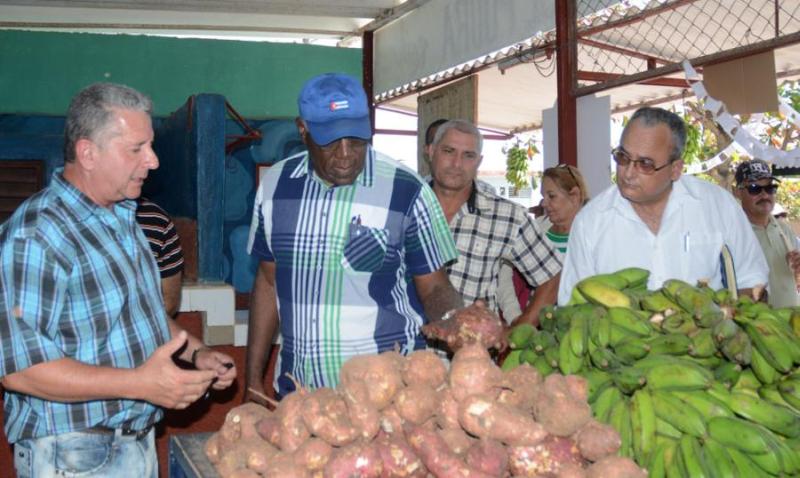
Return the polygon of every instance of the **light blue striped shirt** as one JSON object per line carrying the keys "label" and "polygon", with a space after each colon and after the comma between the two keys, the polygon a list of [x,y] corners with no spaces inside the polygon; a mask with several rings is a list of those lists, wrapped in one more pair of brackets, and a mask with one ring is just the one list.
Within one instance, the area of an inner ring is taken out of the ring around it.
{"label": "light blue striped shirt", "polygon": [[[158,270],[148,244],[135,219],[135,201],[123,201],[108,209],[98,206],[62,177],[62,170],[58,170],[47,188],[27,200],[0,229],[0,376],[5,376],[40,363],[68,357],[85,364],[118,368],[134,368],[145,362],[157,348],[169,339],[169,330],[161,296]],[[116,427],[129,420],[133,429],[141,429],[161,418],[161,409],[147,402],[128,400],[100,400],[77,403],[54,402],[6,391],[4,406],[6,433],[11,444],[22,439],[66,433],[100,425]]]}

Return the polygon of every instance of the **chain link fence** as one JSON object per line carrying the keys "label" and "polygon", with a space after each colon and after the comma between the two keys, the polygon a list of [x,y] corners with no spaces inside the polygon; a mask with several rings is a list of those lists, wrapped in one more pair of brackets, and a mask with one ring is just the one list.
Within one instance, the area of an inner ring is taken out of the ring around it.
{"label": "chain link fence", "polygon": [[795,37],[800,31],[800,0],[627,0],[619,3],[606,0],[575,0],[578,22],[576,26],[578,94],[587,94],[616,86],[633,77],[643,77],[660,69],[675,72],[676,68],[668,68],[687,59],[697,59],[725,53],[733,54],[764,46],[778,47],[799,41]]}

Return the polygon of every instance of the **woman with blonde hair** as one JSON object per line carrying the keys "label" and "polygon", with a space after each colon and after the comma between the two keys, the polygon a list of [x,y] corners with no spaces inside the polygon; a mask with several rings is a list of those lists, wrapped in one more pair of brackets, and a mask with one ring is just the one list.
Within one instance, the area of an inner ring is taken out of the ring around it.
{"label": "woman with blonde hair", "polygon": [[588,191],[584,180],[578,169],[572,166],[564,164],[560,164],[545,170],[543,174],[542,185],[543,206],[546,214],[551,224],[550,228],[546,231],[546,236],[560,253],[565,254],[570,230],[573,221],[578,212],[588,201]]}

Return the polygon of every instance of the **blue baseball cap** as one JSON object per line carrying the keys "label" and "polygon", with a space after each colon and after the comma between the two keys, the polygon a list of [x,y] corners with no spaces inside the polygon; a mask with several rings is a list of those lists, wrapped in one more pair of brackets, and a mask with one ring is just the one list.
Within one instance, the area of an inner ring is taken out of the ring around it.
{"label": "blue baseball cap", "polygon": [[305,83],[298,97],[298,107],[300,118],[304,121],[313,140],[319,145],[325,145],[345,137],[352,137],[368,140],[372,137],[369,109],[366,94],[359,81],[348,75],[337,73],[327,73],[312,78]]}

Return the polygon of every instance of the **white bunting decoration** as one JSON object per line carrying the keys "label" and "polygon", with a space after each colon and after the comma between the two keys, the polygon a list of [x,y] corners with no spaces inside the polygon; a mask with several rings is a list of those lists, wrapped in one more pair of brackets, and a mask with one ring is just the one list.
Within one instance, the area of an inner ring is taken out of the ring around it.
{"label": "white bunting decoration", "polygon": [[[796,148],[790,151],[779,150],[769,143],[765,144],[747,127],[742,125],[737,118],[729,113],[722,102],[708,95],[707,91],[697,73],[688,60],[684,60],[682,64],[687,81],[690,81],[692,89],[699,101],[701,101],[705,110],[711,113],[715,120],[726,133],[744,150],[743,152],[752,158],[762,159],[778,167],[800,167],[800,148]],[[690,174],[707,171],[721,164],[729,155],[731,151],[729,146],[710,159],[698,165],[691,165],[691,170],[700,169],[694,172],[686,171]],[[785,99],[779,97],[779,111],[794,125],[800,129],[800,116]],[[704,165],[712,161],[716,163]],[[725,159],[719,159],[726,155]]]}

